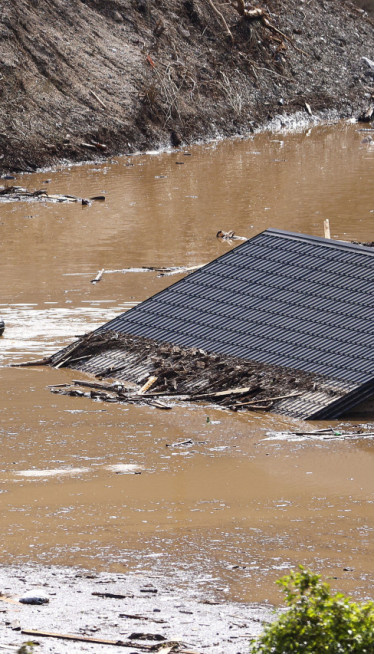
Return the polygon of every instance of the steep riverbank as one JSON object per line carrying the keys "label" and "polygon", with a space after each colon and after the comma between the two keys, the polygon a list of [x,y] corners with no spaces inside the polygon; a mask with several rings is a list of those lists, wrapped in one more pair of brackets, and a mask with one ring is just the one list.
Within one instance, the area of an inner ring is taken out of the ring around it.
{"label": "steep riverbank", "polygon": [[9,4],[3,0],[0,39],[0,70],[2,81],[0,111],[0,171],[33,170],[37,167],[56,164],[62,160],[77,161],[172,144],[187,143],[220,135],[227,136],[253,130],[278,116],[280,121],[298,111],[314,115],[333,110],[336,117],[355,117],[370,106],[374,89],[372,72],[362,57],[373,59],[374,45],[373,19],[359,7],[345,0],[269,0],[261,6],[265,12],[255,17],[241,17],[233,6],[219,6],[219,16],[207,0],[186,0],[176,5],[168,0],[69,0],[49,0],[46,4],[35,0],[16,0]]}

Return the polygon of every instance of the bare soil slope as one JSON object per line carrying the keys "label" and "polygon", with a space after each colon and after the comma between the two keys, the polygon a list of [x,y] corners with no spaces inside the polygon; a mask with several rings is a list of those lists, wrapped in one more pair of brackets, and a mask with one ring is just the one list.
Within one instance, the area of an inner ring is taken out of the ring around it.
{"label": "bare soil slope", "polygon": [[262,6],[267,15],[250,20],[241,17],[233,6],[215,3],[226,22],[232,38],[228,34],[223,21],[206,0],[13,0],[1,0],[0,47],[1,101],[0,106],[0,170],[30,170],[66,159],[79,160],[128,152],[171,143],[175,145],[220,134],[229,135],[255,128],[277,115],[289,115],[299,110],[317,112],[334,108],[341,117],[356,115],[370,105],[374,88],[373,75],[362,57],[374,58],[373,18],[346,0],[268,0]]}

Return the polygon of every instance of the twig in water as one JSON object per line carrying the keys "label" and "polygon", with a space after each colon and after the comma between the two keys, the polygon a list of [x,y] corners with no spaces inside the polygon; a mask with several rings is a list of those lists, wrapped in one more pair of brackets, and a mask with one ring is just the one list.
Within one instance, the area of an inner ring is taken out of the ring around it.
{"label": "twig in water", "polygon": [[101,279],[105,270],[106,269],[101,269],[97,274],[95,278],[91,280],[91,283],[94,284],[98,283]]}

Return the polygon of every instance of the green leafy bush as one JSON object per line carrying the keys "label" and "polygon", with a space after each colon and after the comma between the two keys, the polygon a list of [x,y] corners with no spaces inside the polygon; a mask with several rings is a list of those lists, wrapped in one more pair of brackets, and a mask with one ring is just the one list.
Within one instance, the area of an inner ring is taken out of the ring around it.
{"label": "green leafy bush", "polygon": [[374,654],[374,602],[356,603],[340,593],[331,593],[330,586],[322,581],[320,576],[299,566],[299,571],[283,577],[277,582],[283,589],[289,609],[272,623],[266,626],[262,635],[257,639],[251,641],[250,650],[251,654]]}

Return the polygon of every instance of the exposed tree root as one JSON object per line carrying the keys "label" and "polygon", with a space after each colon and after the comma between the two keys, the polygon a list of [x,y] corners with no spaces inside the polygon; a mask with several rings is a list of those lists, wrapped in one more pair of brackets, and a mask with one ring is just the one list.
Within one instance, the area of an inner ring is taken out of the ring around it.
{"label": "exposed tree root", "polygon": [[234,42],[234,38],[231,31],[228,26],[226,21],[223,15],[219,10],[214,4],[212,0],[207,0],[209,4],[213,10],[218,16],[223,24],[226,31],[226,34],[230,39],[232,43]]}
{"label": "exposed tree root", "polygon": [[[247,20],[253,20],[260,19],[264,26],[280,35],[281,37],[289,42],[295,50],[306,56],[310,56],[306,52],[295,45],[292,39],[285,34],[270,22],[269,17],[265,10],[259,7],[250,9],[246,7],[244,0],[230,0],[229,5],[234,8],[241,17]],[[207,0],[214,11],[219,17],[225,28],[226,33],[229,37],[233,44],[234,38],[230,29],[222,13],[214,4],[212,0]]]}

